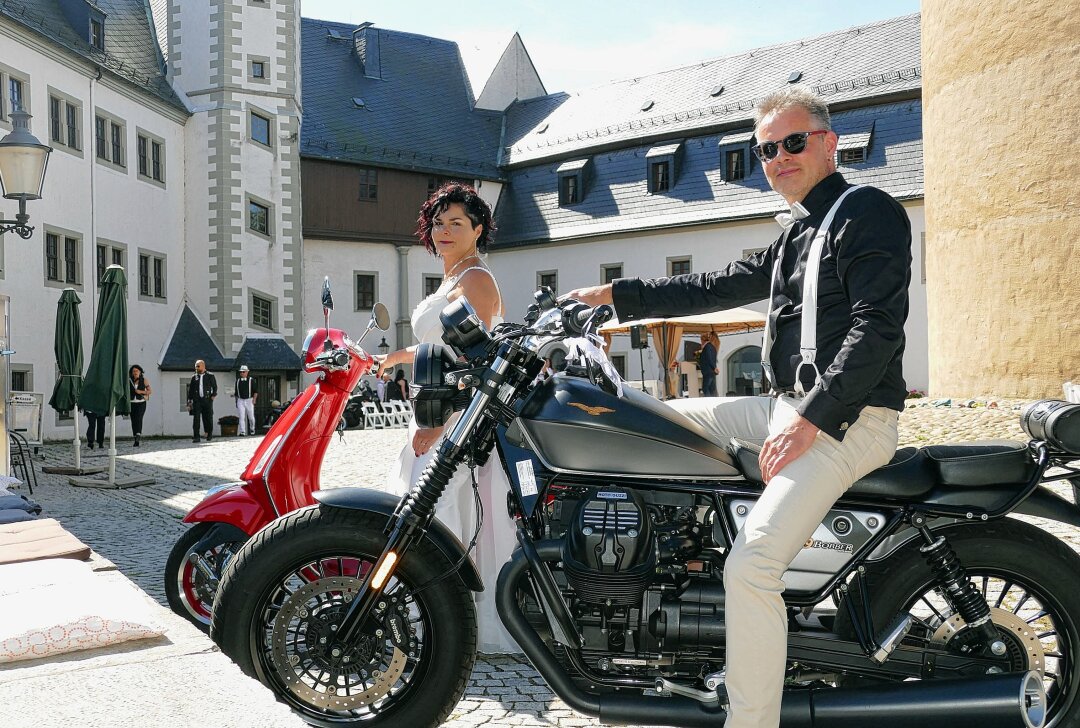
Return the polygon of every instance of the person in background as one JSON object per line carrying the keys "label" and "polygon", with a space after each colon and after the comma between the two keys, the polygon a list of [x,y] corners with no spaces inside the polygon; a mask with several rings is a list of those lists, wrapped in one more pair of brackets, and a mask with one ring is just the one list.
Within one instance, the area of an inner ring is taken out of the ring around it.
{"label": "person in background", "polygon": [[250,378],[248,365],[242,365],[239,370],[239,374],[235,384],[234,393],[238,418],[238,435],[243,436],[255,433],[255,418],[254,409],[258,394],[255,381]]}
{"label": "person in background", "polygon": [[398,369],[394,377],[393,381],[387,384],[387,401],[408,401],[408,383],[403,369]]}
{"label": "person in background", "polygon": [[698,356],[698,365],[702,378],[702,397],[717,397],[717,346],[712,342],[710,334],[702,334],[701,339],[702,347]]}
{"label": "person in background", "polygon": [[93,450],[96,442],[98,449],[103,449],[103,445],[105,430],[105,415],[99,415],[88,410],[82,410],[88,419],[87,438],[87,444],[89,449]]}
{"label": "person in background", "polygon": [[217,384],[214,375],[206,371],[205,361],[198,359],[195,363],[195,373],[189,382],[187,394],[187,407],[193,418],[193,442],[200,443],[200,419],[208,442],[212,439],[213,413],[213,402],[217,394]]}
{"label": "person in background", "polygon": [[152,391],[151,387],[145,378],[143,368],[136,364],[129,367],[129,394],[131,405],[130,418],[133,437],[133,447],[140,447],[140,439],[146,407]]}
{"label": "person in background", "polygon": [[386,377],[376,377],[376,401],[380,403],[385,401],[386,393]]}
{"label": "person in background", "polygon": [[391,393],[393,386],[393,377],[394,373],[392,367],[383,371],[380,377],[380,381],[383,386],[383,394],[381,400],[383,402],[391,401]]}

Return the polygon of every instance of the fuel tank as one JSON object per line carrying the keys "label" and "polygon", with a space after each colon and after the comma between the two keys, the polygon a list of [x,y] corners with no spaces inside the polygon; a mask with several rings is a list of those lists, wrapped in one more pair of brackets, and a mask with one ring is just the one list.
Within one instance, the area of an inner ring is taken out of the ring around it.
{"label": "fuel tank", "polygon": [[731,456],[724,447],[712,441],[701,427],[650,395],[624,385],[622,398],[605,391],[584,378],[560,373],[536,387],[524,404],[518,422],[543,463],[556,471],[635,477],[710,478],[739,475]]}

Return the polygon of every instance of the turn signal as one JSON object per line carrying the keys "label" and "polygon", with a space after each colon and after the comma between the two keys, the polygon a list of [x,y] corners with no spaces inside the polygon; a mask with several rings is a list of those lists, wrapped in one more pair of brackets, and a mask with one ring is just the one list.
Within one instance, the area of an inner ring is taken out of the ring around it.
{"label": "turn signal", "polygon": [[381,589],[392,571],[397,559],[397,555],[392,551],[386,553],[381,564],[377,570],[371,583],[372,588],[377,589]]}

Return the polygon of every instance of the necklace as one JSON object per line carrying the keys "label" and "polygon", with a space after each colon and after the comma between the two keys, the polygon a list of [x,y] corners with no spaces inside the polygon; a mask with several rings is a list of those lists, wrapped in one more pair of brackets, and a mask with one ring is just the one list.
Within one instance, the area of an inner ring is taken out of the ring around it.
{"label": "necklace", "polygon": [[452,278],[454,273],[462,264],[468,260],[473,259],[481,260],[476,254],[472,254],[463,258],[456,263],[447,271],[445,276],[445,280],[448,280]]}

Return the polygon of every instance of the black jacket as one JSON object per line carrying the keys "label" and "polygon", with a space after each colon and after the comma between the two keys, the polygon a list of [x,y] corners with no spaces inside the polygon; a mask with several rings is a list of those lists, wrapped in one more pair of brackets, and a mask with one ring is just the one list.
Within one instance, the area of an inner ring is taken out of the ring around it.
{"label": "black jacket", "polygon": [[[850,194],[836,214],[824,245],[819,277],[817,366],[822,375],[820,383],[814,386],[812,369],[804,366],[801,376],[808,395],[799,406],[800,414],[839,441],[865,406],[882,406],[902,411],[907,390],[902,373],[911,261],[911,225],[904,208],[886,193],[871,187]],[[799,358],[803,279],[808,251],[817,228],[836,199],[850,186],[839,173],[834,173],[817,184],[802,202],[810,216],[791,225],[768,249],[716,272],[647,280],[622,278],[613,285],[614,303],[621,322],[652,316],[688,315],[727,309],[769,298],[774,261],[780,256],[780,276],[773,290],[774,342],[770,358],[780,391],[792,390]]]}
{"label": "black jacket", "polygon": [[[218,392],[216,380],[213,374],[205,371],[203,383],[204,399],[208,400],[212,397],[217,395]],[[187,393],[187,399],[193,402],[199,399],[197,375],[193,375],[189,383]]]}

